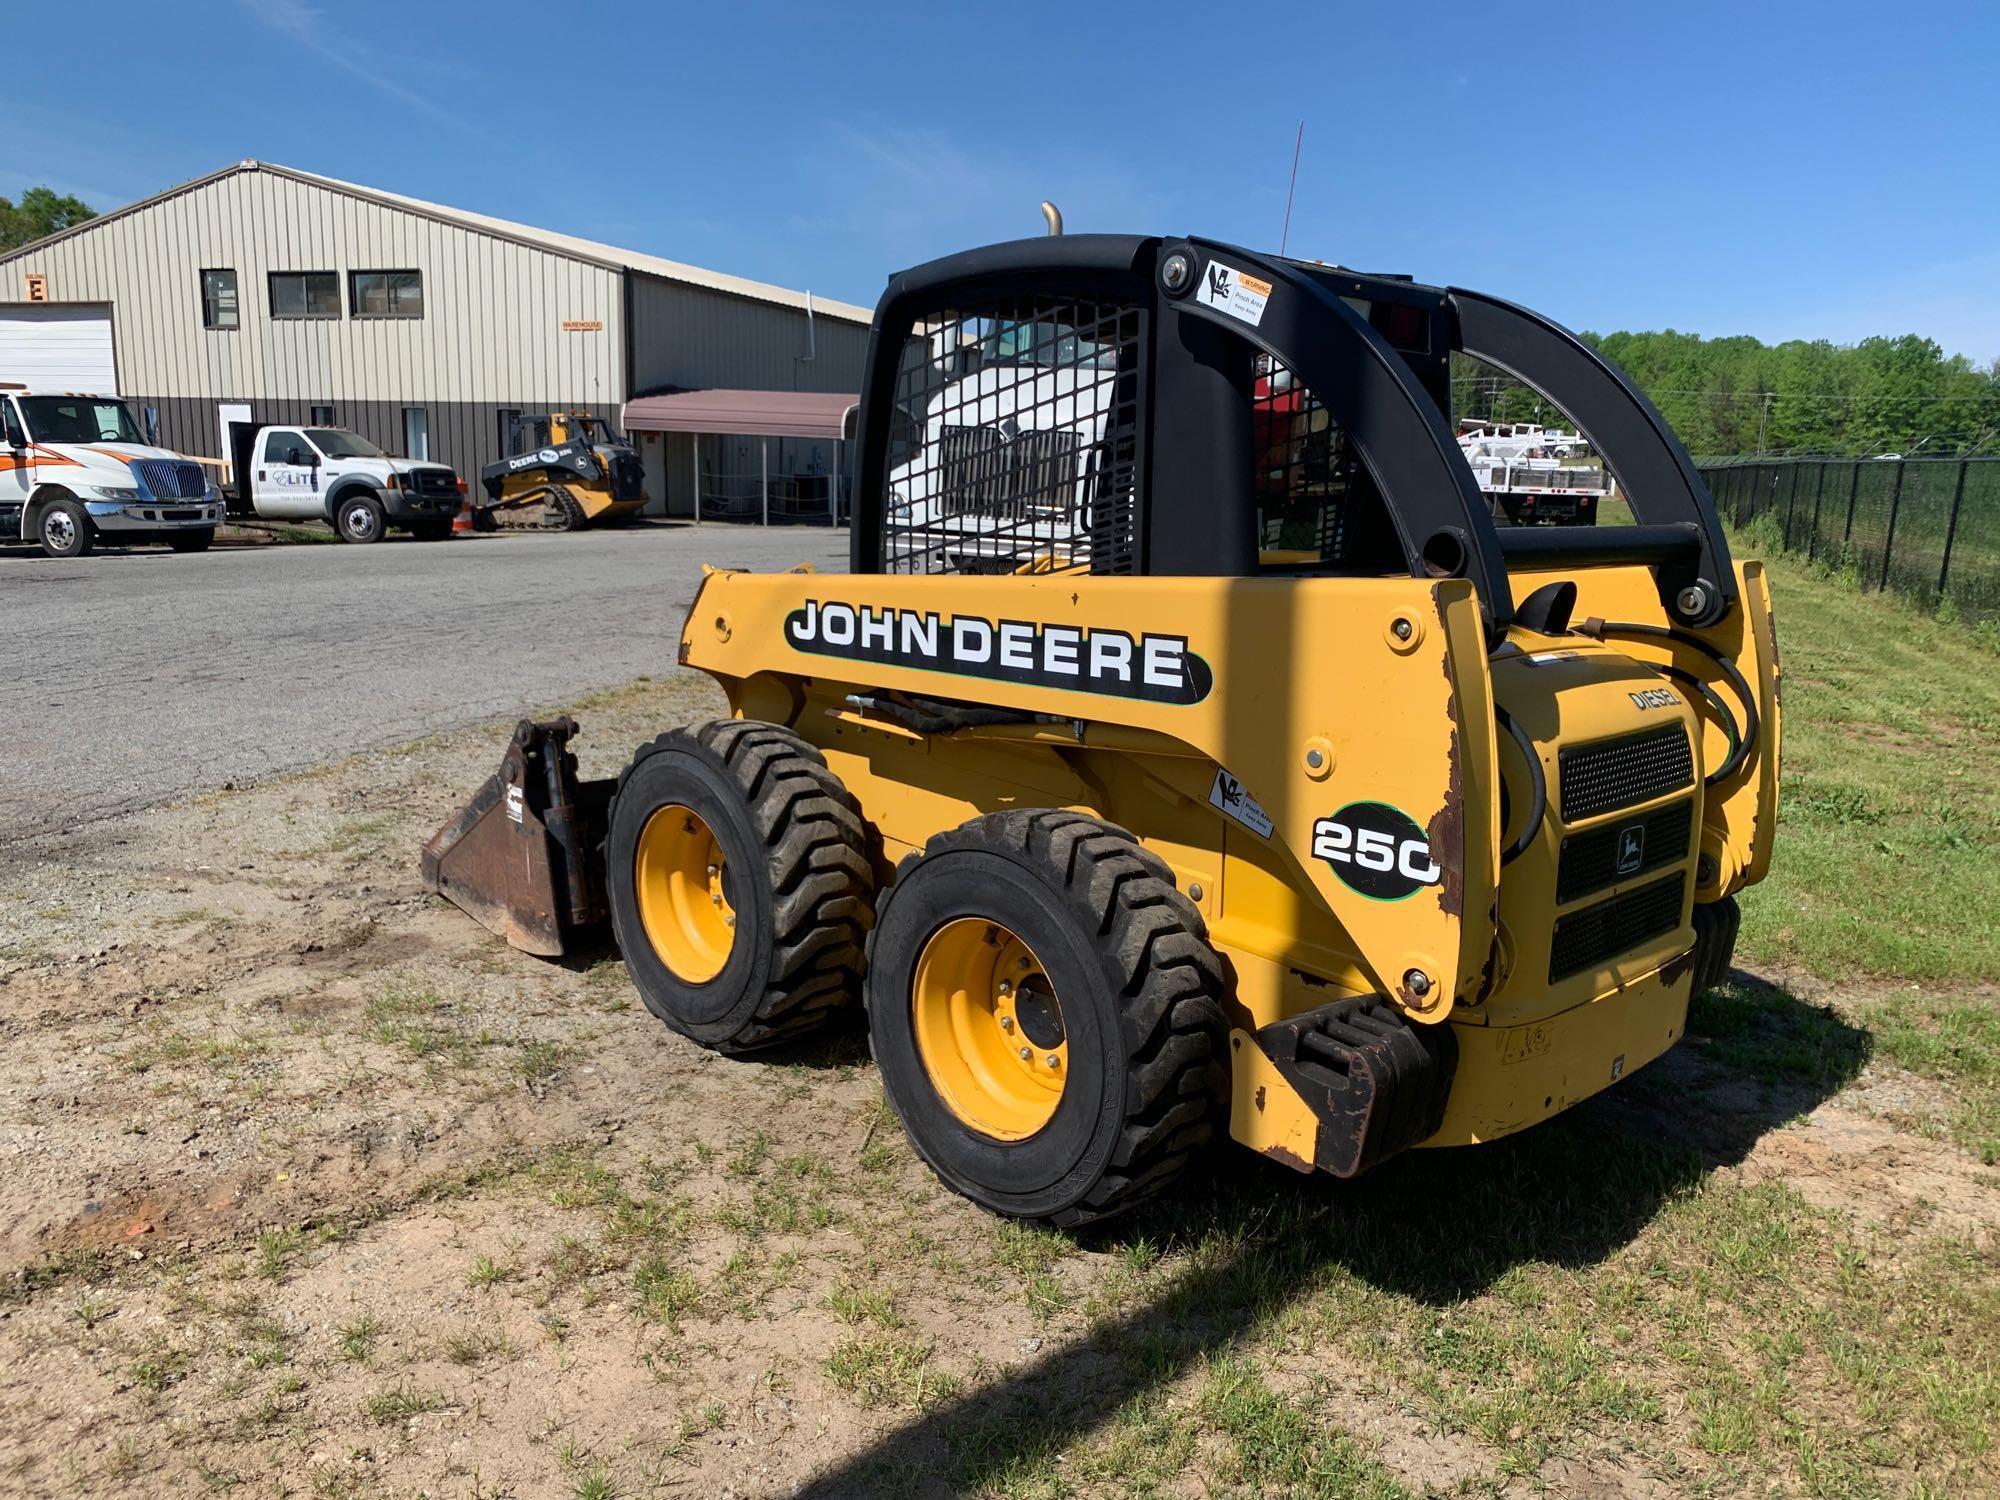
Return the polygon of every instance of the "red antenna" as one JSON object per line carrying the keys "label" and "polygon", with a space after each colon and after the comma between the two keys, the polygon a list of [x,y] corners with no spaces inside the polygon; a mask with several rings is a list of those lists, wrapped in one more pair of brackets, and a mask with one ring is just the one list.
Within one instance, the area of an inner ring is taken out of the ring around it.
{"label": "red antenna", "polygon": [[1302,146],[1303,128],[1303,118],[1298,125],[1286,205],[1283,230],[1281,237],[1280,256],[1284,255],[1288,241],[1290,220],[1296,183],[1296,176]]}

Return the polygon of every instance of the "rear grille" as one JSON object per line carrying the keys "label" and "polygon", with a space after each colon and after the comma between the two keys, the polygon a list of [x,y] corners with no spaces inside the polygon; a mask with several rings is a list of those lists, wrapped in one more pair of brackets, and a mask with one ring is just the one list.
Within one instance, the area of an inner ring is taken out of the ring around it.
{"label": "rear grille", "polygon": [[643,466],[635,454],[620,452],[613,455],[611,466],[612,495],[614,500],[619,501],[638,499],[643,495]]}
{"label": "rear grille", "polygon": [[1692,801],[1678,803],[1623,822],[1616,822],[1564,837],[1561,845],[1557,882],[1557,901],[1564,903],[1616,883],[1684,860],[1689,849],[1694,809]]}
{"label": "rear grille", "polygon": [[1648,940],[1672,931],[1679,923],[1686,877],[1683,871],[1666,878],[1557,920],[1552,933],[1549,974],[1550,983],[1598,966]]}
{"label": "rear grille", "polygon": [[1690,786],[1693,780],[1692,752],[1685,730],[1678,723],[1661,730],[1561,749],[1559,759],[1563,821],[1569,823],[1641,803]]}
{"label": "rear grille", "polygon": [[139,479],[153,496],[160,499],[198,499],[205,497],[207,486],[201,466],[191,462],[163,459],[137,459],[131,464]]}

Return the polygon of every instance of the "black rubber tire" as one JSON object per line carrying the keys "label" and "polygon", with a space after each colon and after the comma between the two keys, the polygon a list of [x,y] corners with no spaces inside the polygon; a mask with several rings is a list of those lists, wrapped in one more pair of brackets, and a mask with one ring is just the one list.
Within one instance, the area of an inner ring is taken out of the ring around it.
{"label": "black rubber tire", "polygon": [[[717,719],[668,732],[640,749],[619,779],[607,824],[606,879],[614,933],[633,983],[650,1011],[674,1030],[718,1052],[743,1053],[801,1038],[859,1000],[867,928],[872,924],[874,880],[863,824],[853,800],[813,746],[788,729],[757,721]],[[736,942],[719,975],[702,985],[677,978],[654,951],[638,914],[634,870],[637,839],[651,813],[668,803],[681,803],[701,814],[723,848],[729,897],[737,917]]]}
{"label": "black rubber tire", "polygon": [[408,529],[414,539],[425,542],[433,542],[447,539],[452,535],[453,525],[451,519],[426,519],[410,523]]}
{"label": "black rubber tire", "polygon": [[[916,1149],[950,1188],[999,1215],[1070,1229],[1129,1209],[1167,1186],[1224,1127],[1228,1087],[1223,971],[1198,910],[1176,887],[1169,867],[1124,829],[1072,811],[1019,810],[982,816],[930,840],[923,854],[905,862],[870,938],[867,992],[871,1039],[886,1094]],[[912,1021],[911,983],[924,944],[947,920],[970,915],[998,920],[1034,949],[1061,999],[1071,1075],[1055,1114],[1037,1133],[1018,1141],[1000,1141],[964,1124],[941,1099],[919,1054]]]}
{"label": "black rubber tire", "polygon": [[1734,945],[1740,928],[1741,916],[1737,900],[1732,896],[1713,903],[1696,903],[1692,909],[1692,922],[1696,935],[1694,975],[1690,998],[1698,997],[1724,982],[1731,971]]}
{"label": "black rubber tire", "polygon": [[[372,493],[353,493],[341,500],[334,513],[334,529],[342,541],[362,545],[373,544],[383,539],[386,528],[383,506]],[[353,527],[357,524],[352,518],[362,512],[371,518],[365,534],[357,534]]]}
{"label": "black rubber tire", "polygon": [[[37,541],[46,555],[52,558],[69,559],[85,556],[94,548],[98,534],[82,502],[66,496],[51,503],[43,513],[37,527]],[[50,518],[59,514],[69,521],[68,541],[60,543],[52,542],[49,534]]]}
{"label": "black rubber tire", "polygon": [[167,544],[175,553],[199,553],[207,551],[213,543],[215,532],[212,527],[168,533],[166,537]]}

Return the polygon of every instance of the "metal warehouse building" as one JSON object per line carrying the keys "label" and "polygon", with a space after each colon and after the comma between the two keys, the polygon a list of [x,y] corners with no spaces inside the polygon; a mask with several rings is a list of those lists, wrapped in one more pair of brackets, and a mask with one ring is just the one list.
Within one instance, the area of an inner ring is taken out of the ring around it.
{"label": "metal warehouse building", "polygon": [[[448,463],[469,479],[500,456],[509,415],[584,408],[614,421],[633,395],[720,388],[828,392],[859,390],[870,310],[258,161],[246,161],[0,256],[0,377],[58,389],[114,391],[157,411],[163,443],[191,454],[224,456],[228,420],[337,424],[357,429],[389,451]],[[691,512],[696,466],[691,433],[639,433],[653,511]]]}

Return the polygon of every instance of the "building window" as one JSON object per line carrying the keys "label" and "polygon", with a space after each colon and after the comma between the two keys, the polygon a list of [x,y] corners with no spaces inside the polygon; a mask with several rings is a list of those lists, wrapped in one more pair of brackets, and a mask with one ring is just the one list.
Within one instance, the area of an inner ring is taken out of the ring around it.
{"label": "building window", "polygon": [[201,283],[204,327],[210,329],[236,329],[239,324],[236,272],[231,268],[201,271]]}
{"label": "building window", "polygon": [[426,408],[403,408],[405,457],[414,460],[428,460],[430,456],[428,441],[428,420]]}
{"label": "building window", "polygon": [[349,273],[350,314],[357,317],[422,318],[424,311],[421,273],[415,270],[353,271]]}
{"label": "building window", "polygon": [[333,272],[273,272],[269,277],[271,315],[275,318],[338,318],[341,314],[337,274]]}
{"label": "building window", "polygon": [[335,425],[334,407],[330,405],[313,405],[310,409],[310,425],[317,427],[330,427]]}

